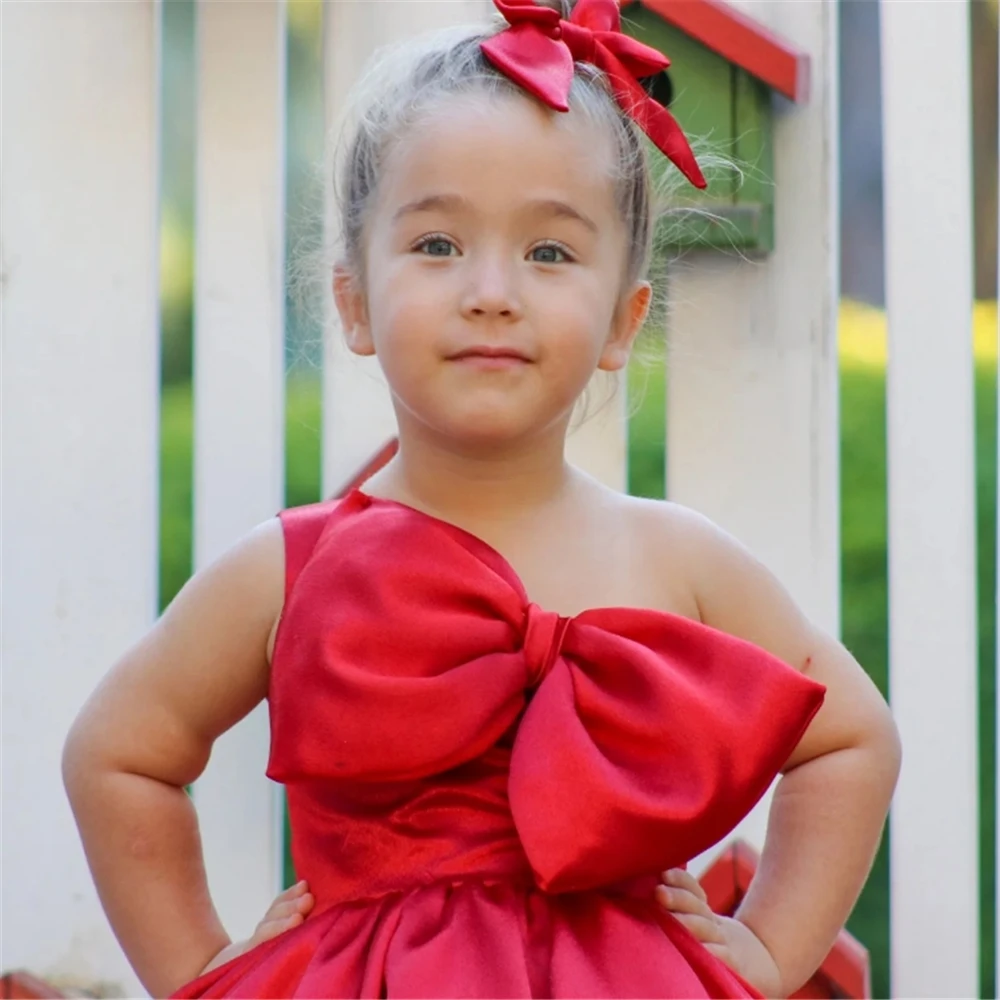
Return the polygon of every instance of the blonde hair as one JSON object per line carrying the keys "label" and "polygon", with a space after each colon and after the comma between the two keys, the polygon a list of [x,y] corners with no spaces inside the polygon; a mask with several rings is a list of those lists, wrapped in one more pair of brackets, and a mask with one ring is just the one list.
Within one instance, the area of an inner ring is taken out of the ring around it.
{"label": "blonde hair", "polygon": [[[450,98],[471,95],[532,97],[486,60],[480,43],[507,25],[501,21],[494,27],[457,29],[409,42],[384,54],[358,87],[353,105],[353,134],[342,150],[334,185],[339,226],[341,263],[359,276],[363,275],[363,252],[365,228],[381,178],[393,149],[435,106]],[[601,72],[588,64],[577,63],[570,91],[571,110],[602,130],[612,142],[616,203],[627,234],[626,282],[641,280],[647,272],[653,243],[653,195],[645,138],[630,118],[619,108]],[[556,0],[544,6],[555,6],[568,18],[572,0]]]}

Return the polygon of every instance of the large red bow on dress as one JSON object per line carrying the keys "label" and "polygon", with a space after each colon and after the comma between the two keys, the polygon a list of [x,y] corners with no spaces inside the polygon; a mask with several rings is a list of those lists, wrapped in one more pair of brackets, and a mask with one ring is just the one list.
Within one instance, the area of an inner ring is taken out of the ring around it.
{"label": "large red bow on dress", "polygon": [[[684,863],[719,842],[754,805],[783,766],[823,700],[823,687],[752,644],[692,621],[649,609],[593,608],[568,620],[532,604],[513,568],[500,554],[463,530],[391,500],[373,499],[355,491],[331,515],[326,504],[287,512],[289,572],[295,582],[285,606],[269,696],[272,730],[271,778],[320,796],[343,782],[386,786],[443,774],[490,753],[516,723],[507,784],[510,815],[538,885],[551,892],[577,891],[650,874]],[[315,804],[305,825],[316,824],[325,807]],[[433,809],[456,808],[446,795]]]}
{"label": "large red bow on dress", "polygon": [[697,188],[708,186],[684,133],[673,115],[649,96],[637,80],[665,70],[671,63],[662,53],[620,32],[619,0],[580,0],[569,20],[563,20],[555,9],[538,6],[534,0],[493,0],[510,26],[482,43],[481,48],[488,60],[516,83],[554,110],[566,112],[575,62],[587,62],[604,72],[618,104]]}

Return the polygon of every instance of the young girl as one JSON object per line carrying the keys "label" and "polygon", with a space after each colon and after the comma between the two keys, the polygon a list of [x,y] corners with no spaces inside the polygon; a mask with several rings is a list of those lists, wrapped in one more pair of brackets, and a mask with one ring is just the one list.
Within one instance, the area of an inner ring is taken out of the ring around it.
{"label": "young girl", "polygon": [[[79,716],[65,750],[65,779],[101,898],[124,950],[151,994],[190,997],[702,997],[783,996],[801,986],[825,956],[868,874],[899,767],[898,738],[884,702],[846,649],[807,622],[777,581],[735,541],[690,509],[619,495],[565,463],[563,446],[572,412],[595,370],[621,371],[649,306],[650,184],[640,127],[695,184],[703,180],[679,127],[635,82],[663,68],[661,56],[619,34],[618,0],[582,0],[572,14],[523,0],[496,0],[509,23],[400,58],[362,116],[341,175],[343,257],[334,274],[335,296],[351,351],[380,358],[399,419],[399,455],[346,499],[282,512],[193,579],[149,634],[111,672]],[[204,770],[213,741],[267,697],[272,723],[269,777],[286,784],[299,886],[279,897],[249,942],[230,943],[208,897],[194,810],[183,789]],[[713,915],[683,865],[733,828],[781,773],[758,877],[734,920]]]}

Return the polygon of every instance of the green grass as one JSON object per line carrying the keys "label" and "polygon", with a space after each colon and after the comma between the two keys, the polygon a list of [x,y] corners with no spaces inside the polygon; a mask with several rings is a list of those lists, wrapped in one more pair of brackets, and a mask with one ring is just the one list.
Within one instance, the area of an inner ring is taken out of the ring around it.
{"label": "green grass", "polygon": [[[843,639],[884,692],[887,688],[886,485],[884,347],[877,344],[878,330],[845,330],[841,363]],[[977,488],[979,535],[980,673],[983,996],[993,996],[994,782],[996,475],[996,354],[980,350],[976,373]],[[164,390],[162,418],[161,603],[164,607],[190,574],[191,518],[191,401],[189,385],[177,385]],[[289,382],[287,413],[286,501],[289,506],[311,502],[319,497],[320,401],[317,380],[301,379]],[[663,435],[664,389],[662,375],[653,370],[640,376],[646,381],[644,401],[630,428],[630,490],[647,496],[663,496]],[[872,951],[874,996],[888,996],[888,873],[884,844],[872,875],[848,926]],[[990,323],[995,332],[995,311],[982,320],[988,344]],[[928,873],[928,905],[933,905],[933,873]]]}

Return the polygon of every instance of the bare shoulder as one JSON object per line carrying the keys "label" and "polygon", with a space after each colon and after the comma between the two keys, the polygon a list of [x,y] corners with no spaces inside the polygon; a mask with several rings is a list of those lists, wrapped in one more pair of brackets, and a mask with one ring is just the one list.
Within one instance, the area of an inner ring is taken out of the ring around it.
{"label": "bare shoulder", "polygon": [[102,762],[102,766],[144,774],[178,785],[192,781],[203,771],[213,741],[251,711],[267,694],[269,675],[267,641],[282,606],[284,594],[284,533],[277,517],[260,524],[188,582],[152,628],[116,662],[81,711],[70,733],[64,758],[71,763],[74,755]]}
{"label": "bare shoulder", "polygon": [[631,504],[655,557],[681,574],[694,597],[700,620],[705,624],[758,645],[792,665],[804,669],[814,652],[818,639],[818,632],[774,573],[739,540],[701,513],[677,503],[633,498]]}
{"label": "bare shoulder", "polygon": [[692,509],[671,501],[628,496],[622,499],[633,518],[654,544],[667,545],[676,553],[685,552],[689,549],[696,549],[728,537],[710,520]]}
{"label": "bare shoulder", "polygon": [[826,702],[787,764],[787,769],[827,752],[877,738],[890,759],[898,759],[898,742],[886,704],[868,676],[842,644],[810,621],[775,574],[740,541],[698,512],[675,503],[625,497],[620,500],[614,511],[630,524],[629,532],[642,540],[645,557],[663,566],[662,573],[681,582],[683,590],[693,595],[699,619],[710,627],[750,642],[826,686]]}
{"label": "bare shoulder", "polygon": [[684,571],[694,590],[698,581],[694,571],[708,559],[725,558],[727,552],[732,558],[741,553],[749,555],[736,539],[725,532],[708,518],[694,510],[675,502],[628,496],[623,499],[623,508],[628,514],[635,531],[639,533],[657,556]]}

